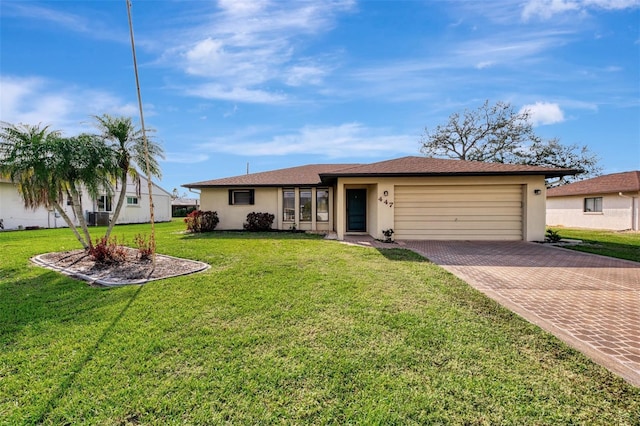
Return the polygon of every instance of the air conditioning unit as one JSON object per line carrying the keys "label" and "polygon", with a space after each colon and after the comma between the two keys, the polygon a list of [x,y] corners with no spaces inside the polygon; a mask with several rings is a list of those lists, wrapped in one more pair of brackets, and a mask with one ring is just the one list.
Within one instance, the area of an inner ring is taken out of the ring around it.
{"label": "air conditioning unit", "polygon": [[87,222],[88,226],[109,226],[109,212],[88,212],[88,217]]}

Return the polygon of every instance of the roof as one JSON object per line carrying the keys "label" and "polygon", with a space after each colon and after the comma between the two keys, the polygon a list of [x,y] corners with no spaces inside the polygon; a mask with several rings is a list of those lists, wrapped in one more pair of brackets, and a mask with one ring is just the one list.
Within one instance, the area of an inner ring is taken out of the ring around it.
{"label": "roof", "polygon": [[577,174],[579,170],[496,163],[490,163],[410,156],[401,158],[368,164],[321,164],[302,166],[199,182],[181,185],[190,188],[218,187],[269,186],[299,186],[306,185],[313,186],[322,184],[340,177],[373,176],[398,177],[409,176],[485,176],[508,175],[542,175],[546,178]]}
{"label": "roof", "polygon": [[502,175],[544,175],[546,178],[577,174],[580,170],[511,164],[495,163],[432,158],[426,157],[409,156],[401,158],[352,167],[322,174],[323,178],[351,177],[360,176],[383,176],[390,177],[413,176],[463,176]]}
{"label": "roof", "polygon": [[172,206],[189,206],[198,205],[199,203],[199,199],[195,198],[183,198],[179,197],[179,198],[172,199],[172,203],[171,201]]}
{"label": "roof", "polygon": [[319,174],[340,170],[344,168],[350,168],[356,166],[356,164],[316,164],[312,165],[308,165],[249,174],[232,177],[211,180],[192,183],[182,185],[183,187],[192,188],[215,187],[272,186],[305,185],[313,186],[322,184]]}
{"label": "roof", "polygon": [[618,173],[605,175],[590,179],[588,179],[549,189],[547,192],[547,197],[555,197],[577,195],[602,194],[624,192],[640,192],[640,171],[629,171]]}

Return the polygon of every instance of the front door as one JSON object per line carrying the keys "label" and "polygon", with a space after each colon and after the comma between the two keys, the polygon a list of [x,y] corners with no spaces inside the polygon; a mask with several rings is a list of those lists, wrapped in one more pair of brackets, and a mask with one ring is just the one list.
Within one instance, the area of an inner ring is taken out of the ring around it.
{"label": "front door", "polygon": [[346,189],[347,221],[347,232],[366,232],[366,189]]}

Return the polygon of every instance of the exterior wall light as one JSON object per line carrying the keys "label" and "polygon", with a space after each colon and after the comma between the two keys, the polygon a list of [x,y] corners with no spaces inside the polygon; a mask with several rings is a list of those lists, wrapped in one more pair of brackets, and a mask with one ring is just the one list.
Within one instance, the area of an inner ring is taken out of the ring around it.
{"label": "exterior wall light", "polygon": [[534,192],[535,195],[539,195],[543,192],[539,189],[535,189]]}

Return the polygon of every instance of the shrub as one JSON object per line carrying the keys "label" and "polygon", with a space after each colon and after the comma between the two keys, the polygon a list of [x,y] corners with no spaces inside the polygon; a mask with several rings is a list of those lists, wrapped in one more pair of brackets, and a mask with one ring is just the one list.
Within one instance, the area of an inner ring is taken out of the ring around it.
{"label": "shrub", "polygon": [[267,231],[271,230],[273,222],[275,218],[274,214],[267,213],[260,213],[252,212],[247,215],[247,219],[243,226],[245,230],[250,231]]}
{"label": "shrub", "polygon": [[187,216],[184,220],[187,225],[187,231],[196,233],[209,232],[213,231],[216,227],[219,222],[219,218],[216,211],[207,211],[195,210],[187,215]]}
{"label": "shrub", "polygon": [[196,210],[196,208],[194,207],[188,207],[186,208],[178,208],[173,211],[172,217],[185,217],[189,214]]}
{"label": "shrub", "polygon": [[560,241],[562,237],[560,236],[558,232],[551,229],[547,229],[545,236],[545,241],[551,243],[556,243]]}
{"label": "shrub", "polygon": [[126,248],[121,244],[119,244],[116,236],[108,238],[104,237],[96,239],[94,246],[89,249],[89,254],[96,262],[105,264],[120,263],[126,259]]}
{"label": "shrub", "polygon": [[138,259],[145,260],[150,259],[152,255],[155,251],[155,242],[148,240],[146,236],[142,234],[138,234],[134,237],[134,241],[137,247],[138,253]]}

